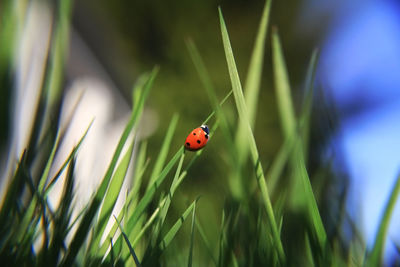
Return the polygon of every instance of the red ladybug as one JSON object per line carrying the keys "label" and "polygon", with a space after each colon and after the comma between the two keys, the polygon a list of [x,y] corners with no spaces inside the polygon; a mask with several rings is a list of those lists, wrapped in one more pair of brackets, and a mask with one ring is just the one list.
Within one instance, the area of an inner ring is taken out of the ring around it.
{"label": "red ladybug", "polygon": [[209,129],[207,125],[201,125],[201,126],[195,129],[190,133],[186,139],[185,144],[185,148],[188,150],[192,151],[196,151],[202,148],[207,144],[209,137]]}

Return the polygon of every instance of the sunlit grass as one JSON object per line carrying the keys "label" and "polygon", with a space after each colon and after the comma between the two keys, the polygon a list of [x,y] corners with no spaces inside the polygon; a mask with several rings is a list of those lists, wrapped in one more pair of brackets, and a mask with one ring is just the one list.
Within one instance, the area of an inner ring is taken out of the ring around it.
{"label": "sunlit grass", "polygon": [[[348,248],[341,248],[337,236],[329,236],[323,222],[307,168],[308,147],[312,142],[309,137],[315,73],[319,53],[310,54],[310,63],[305,79],[304,99],[298,115],[295,111],[283,48],[276,27],[271,34],[272,59],[264,58],[272,2],[267,0],[263,9],[245,83],[240,79],[236,64],[234,47],[229,38],[229,22],[225,23],[221,8],[219,14],[222,42],[231,86],[224,91],[225,98],[220,99],[201,54],[192,40],[187,40],[188,54],[213,108],[206,112],[203,122],[210,124],[210,137],[219,132],[226,141],[220,147],[229,157],[225,173],[229,184],[225,207],[217,211],[221,216],[218,237],[210,238],[209,228],[219,228],[197,213],[205,196],[185,199],[178,197],[183,181],[191,183],[192,167],[203,154],[203,150],[194,153],[185,150],[183,146],[174,147],[172,143],[180,115],[172,115],[158,154],[148,156],[147,141],[136,139],[136,130],[148,98],[152,92],[159,68],[140,76],[132,90],[133,109],[107,169],[96,191],[76,220],[72,221],[74,176],[77,154],[90,128],[90,124],[53,178],[48,176],[63,134],[63,128],[54,130],[48,125],[49,111],[56,110],[61,98],[61,85],[69,21],[70,1],[62,1],[50,51],[47,75],[42,87],[42,97],[29,143],[10,175],[10,183],[0,210],[0,260],[7,265],[42,266],[46,264],[69,266],[112,266],[117,265],[134,266],[171,266],[170,260],[183,258],[186,266],[201,266],[205,263],[215,266],[285,266],[297,262],[311,266],[340,266],[346,263],[353,266],[376,266],[382,263],[385,242],[392,212],[400,191],[400,178],[398,178],[387,204],[373,248],[363,252],[361,259],[356,251],[359,240],[350,240]],[[280,119],[284,142],[268,167],[259,159],[263,152],[254,133],[264,60],[271,60]],[[294,227],[301,239],[298,251],[291,250],[283,236],[292,211],[305,219]],[[63,172],[67,172],[60,204],[54,209],[50,208],[48,195]],[[126,174],[133,161],[133,186],[125,194],[125,201],[118,215],[113,212],[124,181],[132,178]],[[32,177],[33,160],[38,150],[45,160],[39,167],[39,178]],[[232,123],[223,107],[231,97],[237,119]],[[175,243],[180,232],[185,237],[184,249]],[[7,8],[7,17],[13,17],[12,8]],[[34,252],[32,245],[42,240]],[[4,49],[11,49],[7,46],[0,51],[4,61]],[[71,233],[71,243],[66,243],[66,238]],[[43,138],[48,138],[47,147],[43,145]],[[106,226],[110,221],[112,225],[108,231]],[[0,28],[8,32],[10,27]],[[8,65],[1,61],[1,67]]]}

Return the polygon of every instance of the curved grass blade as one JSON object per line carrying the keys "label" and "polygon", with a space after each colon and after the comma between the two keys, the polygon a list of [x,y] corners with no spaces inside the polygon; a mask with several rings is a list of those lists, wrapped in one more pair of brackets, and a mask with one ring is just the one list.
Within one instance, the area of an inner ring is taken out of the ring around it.
{"label": "curved grass blade", "polygon": [[[173,180],[168,194],[164,199],[160,201],[160,205],[161,207],[158,218],[157,217],[157,222],[154,228],[152,236],[150,240],[150,244],[145,253],[144,258],[145,258],[149,257],[154,248],[157,244],[159,240],[160,233],[170,206],[171,201],[174,194],[179,184],[178,185],[183,162],[186,153],[182,153]],[[162,206],[161,202],[164,202]]]}
{"label": "curved grass blade", "polygon": [[246,123],[248,143],[253,163],[256,173],[256,178],[262,195],[262,199],[266,210],[268,221],[270,225],[272,233],[272,237],[276,246],[276,250],[280,263],[284,265],[285,260],[285,256],[281,240],[279,234],[267,187],[265,180],[264,173],[259,159],[259,155],[253,134],[248,119],[248,115],[239,77],[228,34],[221,10],[219,8],[220,21],[223,43],[232,85],[234,96],[240,119],[241,120]]}
{"label": "curved grass blade", "polygon": [[[118,216],[118,220],[122,220],[123,217],[129,218],[137,204],[137,200],[143,174],[147,167],[149,162],[148,160],[145,162],[146,151],[147,143],[143,142],[141,146],[137,157],[136,166],[134,172],[135,181],[133,189],[130,191],[127,197],[123,208],[120,212]],[[97,251],[97,256],[104,256],[108,247],[108,243],[104,242],[101,246]],[[115,235],[118,229],[118,225],[116,221],[108,233],[108,237],[111,238]],[[135,241],[132,245],[135,246]]]}
{"label": "curved grass blade", "polygon": [[272,194],[275,190],[279,177],[280,178],[286,164],[294,148],[294,143],[295,143],[293,139],[286,139],[274,159],[272,163],[265,176],[268,177],[268,181],[267,179],[269,191]]}
{"label": "curved grass blade", "polygon": [[134,166],[134,171],[133,178],[134,176],[133,186],[128,195],[126,199],[127,206],[129,207],[127,211],[127,215],[130,216],[137,204],[137,203],[139,196],[139,191],[142,185],[143,175],[149,164],[149,159],[146,160],[146,158],[147,142],[141,142],[140,148],[138,153],[137,156],[136,162]]}
{"label": "curved grass blade", "polygon": [[133,248],[130,242],[121,225],[116,216],[114,215],[115,220],[116,220],[121,231],[121,233],[125,241],[129,248],[129,250],[132,256],[137,267],[141,267],[141,265]]}
{"label": "curved grass blade", "polygon": [[[226,96],[222,99],[219,105],[222,106],[232,94],[233,92],[233,90],[230,90]],[[204,120],[202,124],[207,124],[210,119],[215,115],[216,111],[214,110],[213,110],[208,117]]]}
{"label": "curved grass blade", "polygon": [[[257,111],[257,106],[260,87],[265,48],[265,42],[267,33],[269,17],[271,6],[271,0],[266,0],[257,35],[252,54],[244,88],[244,95],[246,103],[248,120],[251,128],[254,129],[255,119]],[[246,140],[246,124],[241,120],[240,120],[235,142],[238,151],[240,151],[239,156],[239,164],[242,165],[244,160],[248,158],[248,149],[247,142],[242,140]]]}
{"label": "curved grass blade", "polygon": [[128,220],[126,228],[127,232],[130,233],[147,206],[148,206],[153,199],[154,195],[156,191],[164,180],[174,165],[182,155],[184,153],[184,149],[182,146],[163,170],[150,188],[145,194],[138,204],[134,212],[130,218]]}
{"label": "curved grass blade", "polygon": [[71,204],[73,199],[73,195],[74,177],[73,175],[75,166],[75,157],[73,157],[69,165],[66,178],[64,185],[63,191],[60,204],[57,209],[56,215],[54,219],[54,229],[50,245],[48,254],[42,260],[42,265],[48,264],[52,266],[56,266],[59,260],[60,254],[64,245],[64,241],[68,233],[68,227],[70,222],[71,214]]}
{"label": "curved grass blade", "polygon": [[[24,213],[22,220],[18,227],[18,230],[16,231],[16,235],[14,240],[17,244],[22,242],[22,240],[26,234],[29,226],[35,215],[35,210],[37,206],[38,202],[38,194],[34,194],[31,200],[27,209]],[[54,160],[55,153],[58,147],[59,141],[60,136],[58,132],[48,159],[44,170],[39,180],[39,184],[37,190],[40,194],[44,192],[44,188],[46,183],[49,172]]]}
{"label": "curved grass blade", "polygon": [[[164,168],[157,179],[149,190],[145,194],[142,198],[133,212],[132,215],[127,217],[126,231],[129,236],[133,229],[146,208],[152,200],[156,190],[157,190],[179,158],[184,151],[183,145]],[[180,176],[178,184],[182,182],[186,175],[188,170],[199,156],[203,150],[199,150],[195,155],[188,164],[185,169]],[[104,243],[98,251],[98,254],[102,255],[106,254],[108,248],[108,244]],[[220,103],[222,106],[226,101],[232,94],[232,89],[223,99]],[[206,123],[215,115],[215,111],[212,111],[205,121],[202,123]],[[214,133],[218,126],[218,120],[210,131],[210,134]],[[114,225],[109,235],[113,236],[118,226]],[[115,244],[115,247],[120,246],[121,241],[119,238]]]}
{"label": "curved grass blade", "polygon": [[165,235],[163,239],[159,242],[155,248],[151,250],[148,254],[143,257],[143,265],[146,266],[155,266],[159,264],[158,261],[160,257],[164,250],[168,247],[170,243],[174,238],[182,226],[184,222],[194,208],[195,205],[198,200],[198,197],[184,212],[176,222],[168,231]]}
{"label": "curved grass blade", "polygon": [[99,245],[108,221],[111,216],[112,211],[117,201],[120,192],[131,160],[133,149],[133,142],[125,154],[115,172],[111,180],[103,201],[100,211],[99,217],[94,233],[94,237],[93,241],[91,245],[91,254],[98,249]]}
{"label": "curved grass blade", "polygon": [[157,159],[152,172],[150,176],[150,180],[147,187],[146,191],[148,190],[160,173],[167,157],[170,146],[176,127],[179,118],[178,114],[174,114],[171,120],[161,148],[159,153],[158,154]]}
{"label": "curved grass blade", "polygon": [[179,161],[170,189],[165,202],[161,209],[159,217],[159,227],[160,228],[156,229],[156,233],[157,237],[160,232],[161,228],[161,227],[164,223],[167,214],[173,197],[176,190],[179,185],[179,179],[181,172],[183,162],[185,157],[185,153],[182,153],[182,154]]}
{"label": "curved grass blade", "polygon": [[221,129],[225,138],[224,139],[226,142],[226,146],[229,150],[230,162],[234,170],[234,175],[230,175],[229,182],[231,191],[234,196],[239,199],[243,199],[243,190],[244,186],[240,182],[239,178],[236,174],[240,172],[238,161],[238,156],[239,154],[235,148],[233,137],[229,129],[229,125],[226,116],[221,107],[218,101],[213,84],[207,70],[199,53],[198,50],[192,40],[188,40],[186,43],[191,57],[199,76],[204,88],[205,88],[213,108],[216,113],[217,119],[221,125]]}
{"label": "curved grass blade", "polygon": [[13,224],[12,222],[16,219],[17,211],[15,203],[17,203],[17,201],[21,196],[23,192],[23,187],[25,183],[25,176],[27,172],[26,159],[26,151],[24,151],[21,156],[11,182],[10,183],[7,188],[6,195],[1,206],[0,213],[0,223],[3,227],[0,230],[1,235],[0,236],[0,250],[2,249],[8,237],[11,233],[10,228]]}
{"label": "curved grass blade", "polygon": [[[153,199],[155,193],[162,183],[175,164],[184,152],[183,145],[168,163],[150,188],[141,199],[132,214],[127,220],[125,227],[126,233],[130,235],[143,213]],[[108,248],[107,244],[103,243],[103,244],[99,250],[99,253],[103,255],[105,254]],[[119,239],[114,246],[119,245]],[[110,234],[113,235],[113,230]]]}
{"label": "curved grass blade", "polygon": [[199,233],[201,238],[203,241],[206,247],[210,257],[216,267],[218,265],[217,260],[214,255],[213,251],[211,248],[210,243],[199,221],[200,220],[195,220],[196,226],[197,229]]}
{"label": "curved grass blade", "polygon": [[310,125],[312,105],[313,100],[314,88],[315,75],[317,66],[318,58],[318,51],[319,50],[315,49],[312,54],[308,68],[306,77],[304,93],[304,98],[302,106],[302,111],[300,115],[299,121],[299,125],[301,132],[302,139],[303,145],[303,151],[305,160],[307,159],[308,151],[309,137]]}
{"label": "curved grass blade", "polygon": [[282,49],[277,30],[275,27],[272,34],[272,43],[273,63],[275,77],[275,81],[279,107],[284,135],[287,140],[294,140],[294,150],[291,156],[291,166],[294,172],[293,189],[301,188],[305,191],[297,191],[291,195],[293,195],[292,202],[297,205],[305,204],[308,210],[321,251],[325,251],[327,237],[318,208],[307,171],[305,165],[305,161],[303,149],[303,145],[301,141],[301,136],[298,135],[296,130],[297,126],[296,119],[294,114],[289,82]]}
{"label": "curved grass blade", "polygon": [[192,203],[185,211],[177,221],[170,229],[159,244],[159,249],[160,247],[161,252],[165,250],[173,239],[181,227],[183,223],[194,208],[198,199],[192,202]]}
{"label": "curved grass blade", "polygon": [[137,104],[134,108],[130,119],[123,132],[110,164],[104,177],[94,197],[90,203],[75,234],[68,250],[62,263],[62,266],[71,266],[75,260],[77,254],[88,234],[92,221],[100,206],[114,170],[118,159],[127,140],[133,128],[137,123],[143,109],[144,104],[153,82],[158,71],[157,67],[153,69],[153,70],[143,88],[136,88],[136,90],[143,90],[140,95],[140,98]]}
{"label": "curved grass blade", "polygon": [[367,258],[365,266],[380,266],[382,263],[384,249],[388,231],[389,230],[390,220],[392,216],[395,206],[400,194],[400,175],[398,175],[394,186],[392,189],[389,199],[384,210],[384,213],[379,225],[378,231],[375,238],[374,245],[370,254]]}
{"label": "curved grass blade", "polygon": [[222,213],[221,219],[220,232],[218,244],[219,248],[218,257],[218,262],[217,266],[221,267],[226,265],[225,262],[225,257],[224,253],[226,245],[226,230],[225,223],[226,225],[225,218],[225,210],[223,210]]}
{"label": "curved grass blade", "polygon": [[190,245],[189,250],[188,263],[188,267],[190,267],[192,266],[193,256],[193,252],[194,238],[195,224],[196,216],[195,218],[196,206],[196,201],[195,203],[192,214],[192,218],[191,233]]}
{"label": "curved grass blade", "polygon": [[282,127],[285,137],[290,139],[295,132],[296,126],[296,120],[293,108],[289,79],[287,74],[287,70],[278,34],[276,28],[273,28],[272,33],[272,46],[273,66],[274,72],[276,93],[278,102],[279,112],[281,119]]}
{"label": "curved grass blade", "polygon": [[[230,133],[227,120],[215,93],[215,89],[213,85],[209,74],[199,53],[197,48],[192,40],[188,39],[186,43],[188,49],[191,57],[199,76],[204,88],[205,88],[208,95],[213,108],[222,127],[221,127],[224,134],[225,138],[228,142],[228,147],[233,149],[233,139]],[[230,155],[236,156],[236,152],[232,150]]]}
{"label": "curved grass blade", "polygon": [[87,135],[94,121],[93,119],[77,144],[73,149],[58,171],[50,181],[46,187],[45,190],[45,196],[47,196],[56,182],[70,162],[75,156],[77,152]]}
{"label": "curved grass blade", "polygon": [[142,227],[140,232],[137,235],[132,243],[132,246],[135,246],[140,239],[143,235],[146,230],[150,227],[158,216],[159,213],[166,200],[166,196],[160,203],[156,210],[153,213],[146,222],[146,224]]}

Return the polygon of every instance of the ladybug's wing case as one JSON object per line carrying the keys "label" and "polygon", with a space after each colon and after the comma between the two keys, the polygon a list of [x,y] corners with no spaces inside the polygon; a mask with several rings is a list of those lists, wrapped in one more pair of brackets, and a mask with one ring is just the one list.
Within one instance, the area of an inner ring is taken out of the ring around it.
{"label": "ladybug's wing case", "polygon": [[191,132],[186,139],[185,144],[186,149],[193,151],[199,150],[200,149],[204,147],[208,141],[208,134],[200,127],[198,127]]}

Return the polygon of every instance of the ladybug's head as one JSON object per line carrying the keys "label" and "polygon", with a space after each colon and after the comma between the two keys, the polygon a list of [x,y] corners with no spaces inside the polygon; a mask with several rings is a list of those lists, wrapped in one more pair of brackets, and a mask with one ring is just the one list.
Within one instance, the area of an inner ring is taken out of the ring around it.
{"label": "ladybug's head", "polygon": [[209,129],[207,125],[201,125],[200,128],[202,128],[208,135],[209,133]]}

